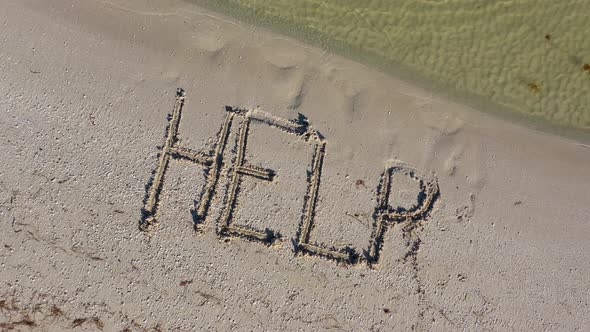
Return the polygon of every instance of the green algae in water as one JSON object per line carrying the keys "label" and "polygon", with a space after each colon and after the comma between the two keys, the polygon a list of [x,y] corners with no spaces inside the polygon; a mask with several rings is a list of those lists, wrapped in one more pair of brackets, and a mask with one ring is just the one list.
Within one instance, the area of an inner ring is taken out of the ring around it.
{"label": "green algae in water", "polygon": [[428,87],[451,94],[486,110],[499,110],[515,119],[524,119],[539,126],[586,134],[590,131],[590,72],[587,68],[590,58],[590,1],[582,0],[547,1],[523,0],[519,1],[449,0],[429,1],[401,0],[395,1],[315,0],[192,0],[207,7],[224,12],[251,23],[270,27],[349,57],[375,65],[408,80],[417,81]]}

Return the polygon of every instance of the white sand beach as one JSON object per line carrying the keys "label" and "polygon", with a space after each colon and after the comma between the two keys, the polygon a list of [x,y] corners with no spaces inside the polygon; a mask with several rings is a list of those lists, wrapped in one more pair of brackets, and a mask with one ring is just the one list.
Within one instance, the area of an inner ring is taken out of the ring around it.
{"label": "white sand beach", "polygon": [[590,148],[587,144],[512,124],[381,73],[376,70],[260,28],[253,27],[190,4],[175,0],[81,1],[68,0],[0,1],[0,211],[0,331],[196,331],[200,330],[275,331],[409,331],[490,330],[583,331],[590,312]]}

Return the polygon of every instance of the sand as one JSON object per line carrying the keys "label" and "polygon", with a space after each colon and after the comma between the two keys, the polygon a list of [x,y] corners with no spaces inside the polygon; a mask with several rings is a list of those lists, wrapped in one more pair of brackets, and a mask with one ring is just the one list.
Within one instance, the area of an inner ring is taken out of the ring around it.
{"label": "sand", "polygon": [[185,2],[148,0],[85,2],[66,0],[0,2],[0,150],[5,159],[0,169],[0,325],[3,330],[191,331],[196,330],[377,330],[585,330],[590,312],[589,183],[590,149],[586,144],[511,124],[346,59],[259,28],[240,23]]}

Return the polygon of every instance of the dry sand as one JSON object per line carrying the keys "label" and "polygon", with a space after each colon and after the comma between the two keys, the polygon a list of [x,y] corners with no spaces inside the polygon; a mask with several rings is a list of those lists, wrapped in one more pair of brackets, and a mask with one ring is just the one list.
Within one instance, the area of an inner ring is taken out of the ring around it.
{"label": "dry sand", "polygon": [[[0,132],[3,161],[0,171],[0,330],[50,330],[291,330],[585,330],[590,316],[590,197],[590,148],[584,144],[516,126],[454,103],[350,61],[257,28],[237,23],[189,4],[171,0],[141,0],[123,1],[24,0],[0,2]],[[379,225],[386,225],[380,247],[371,242]],[[160,170],[163,175],[161,189],[149,178]],[[399,217],[418,204],[414,220]],[[396,164],[415,178],[394,168],[391,177],[381,175]],[[347,248],[359,254],[359,258],[331,248]],[[185,88],[186,96],[176,100],[177,87]],[[225,105],[247,110],[225,112]],[[181,115],[174,102],[183,102]]]}

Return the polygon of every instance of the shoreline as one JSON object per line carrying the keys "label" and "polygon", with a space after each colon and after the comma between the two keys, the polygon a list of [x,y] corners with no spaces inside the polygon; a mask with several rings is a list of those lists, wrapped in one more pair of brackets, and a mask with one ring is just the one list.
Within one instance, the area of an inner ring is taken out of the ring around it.
{"label": "shoreline", "polygon": [[425,71],[394,60],[387,60],[377,54],[353,46],[348,43],[330,38],[328,34],[323,33],[319,36],[313,30],[283,22],[276,21],[268,17],[256,17],[252,11],[244,11],[242,7],[233,3],[223,4],[206,0],[183,0],[183,1],[223,15],[227,15],[227,19],[234,19],[252,26],[268,29],[269,32],[283,34],[294,39],[334,53],[352,61],[361,63],[389,76],[417,86],[438,96],[449,100],[478,110],[514,124],[545,133],[559,136],[586,144],[590,143],[590,127],[586,128],[577,127],[552,121],[544,117],[531,114],[516,106],[497,102],[484,95],[479,94],[444,83],[442,77],[433,77]]}

